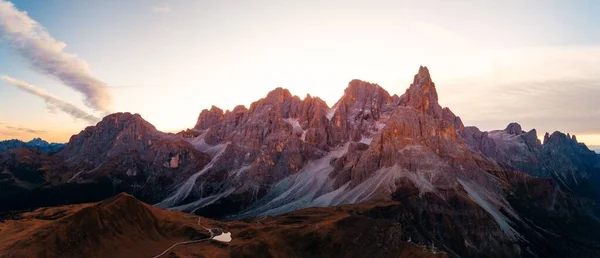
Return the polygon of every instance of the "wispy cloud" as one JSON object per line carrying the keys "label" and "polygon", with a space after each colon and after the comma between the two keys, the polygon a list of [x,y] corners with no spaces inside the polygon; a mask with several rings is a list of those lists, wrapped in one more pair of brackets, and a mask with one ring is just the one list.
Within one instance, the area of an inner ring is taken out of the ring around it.
{"label": "wispy cloud", "polygon": [[95,117],[96,116],[90,114],[85,111],[80,109],[72,104],[64,101],[44,91],[44,90],[31,85],[26,82],[6,76],[2,76],[2,80],[11,85],[15,86],[24,91],[32,94],[44,99],[48,107],[52,111],[59,110],[77,119],[81,119],[93,124],[99,121],[99,118]]}
{"label": "wispy cloud", "polygon": [[47,132],[47,131],[31,129],[31,128],[20,127],[6,126],[4,127],[6,128],[15,131],[24,132],[34,134],[46,134]]}
{"label": "wispy cloud", "polygon": [[159,3],[161,4],[157,4],[153,6],[152,7],[152,11],[156,13],[166,13],[171,11],[171,8],[169,4],[165,3]]}
{"label": "wispy cloud", "polygon": [[76,55],[64,52],[66,44],[53,38],[46,30],[43,26],[28,16],[27,12],[21,12],[10,2],[0,0],[0,31],[3,35],[4,39],[10,42],[11,46],[33,66],[40,71],[56,78],[61,81],[66,85],[81,93],[85,96],[85,104],[92,109],[106,113],[110,112],[113,101],[113,97],[110,89],[104,81],[92,75],[87,63]]}
{"label": "wispy cloud", "polygon": [[6,131],[2,130],[0,130],[0,135],[13,137],[14,136],[18,135],[17,133],[13,132]]}

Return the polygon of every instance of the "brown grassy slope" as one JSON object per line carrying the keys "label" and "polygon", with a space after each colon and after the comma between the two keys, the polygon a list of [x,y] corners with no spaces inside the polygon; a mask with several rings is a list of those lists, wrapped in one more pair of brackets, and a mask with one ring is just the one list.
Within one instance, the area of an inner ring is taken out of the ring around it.
{"label": "brown grassy slope", "polygon": [[[45,208],[22,214],[21,218],[0,223],[0,257],[151,257],[160,253],[176,242],[207,238],[209,234],[197,223],[198,217],[183,213],[163,210],[145,204],[126,194],[122,194],[98,203]],[[232,233],[233,241],[229,244],[209,241],[176,247],[163,257],[447,257],[444,253],[434,254],[426,248],[402,241],[403,230],[399,225],[389,221],[370,218],[360,215],[361,211],[374,207],[374,205],[365,204],[328,208],[310,208],[279,216],[253,220],[222,222],[202,219],[201,224],[206,227],[219,227]]]}
{"label": "brown grassy slope", "polygon": [[178,241],[203,238],[208,237],[208,233],[195,223],[197,219],[193,216],[181,213],[161,210],[145,204],[126,194],[121,194],[98,203],[66,206],[39,209],[22,215],[21,220],[9,220],[4,223],[0,224],[0,256],[15,257],[146,257],[159,252]]}

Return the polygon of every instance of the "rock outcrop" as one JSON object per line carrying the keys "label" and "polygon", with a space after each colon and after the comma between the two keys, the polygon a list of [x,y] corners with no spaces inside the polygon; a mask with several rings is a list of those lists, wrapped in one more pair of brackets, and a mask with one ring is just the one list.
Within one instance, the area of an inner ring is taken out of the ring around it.
{"label": "rock outcrop", "polygon": [[215,124],[216,124],[222,120],[224,115],[223,110],[215,106],[212,106],[210,110],[206,110],[206,109],[201,112],[199,116],[196,124],[194,128],[198,130],[204,130]]}
{"label": "rock outcrop", "polygon": [[335,146],[349,141],[360,141],[363,136],[368,138],[375,132],[381,128],[395,106],[396,106],[391,95],[378,85],[358,80],[352,80],[346,88],[342,97],[329,111],[327,119],[331,120],[329,134],[330,144]]}
{"label": "rock outcrop", "polygon": [[518,123],[514,122],[509,124],[504,131],[505,131],[509,134],[518,135],[522,133],[524,133],[523,132],[520,125]]}
{"label": "rock outcrop", "polygon": [[421,66],[418,72],[414,77],[413,82],[403,95],[400,97],[399,104],[401,106],[411,107],[434,118],[446,120],[454,125],[457,130],[461,130],[464,126],[461,119],[455,115],[447,108],[443,108],[439,105],[437,91],[435,88],[435,84],[431,78],[428,68]]}

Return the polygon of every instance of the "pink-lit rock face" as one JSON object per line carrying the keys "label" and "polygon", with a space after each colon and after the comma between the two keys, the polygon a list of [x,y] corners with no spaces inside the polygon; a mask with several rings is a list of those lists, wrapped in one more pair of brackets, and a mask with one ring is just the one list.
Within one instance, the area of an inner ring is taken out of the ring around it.
{"label": "pink-lit rock face", "polygon": [[[169,185],[174,183],[201,168],[208,162],[209,156],[197,150],[189,143],[178,136],[160,132],[138,114],[122,113],[116,113],[106,117],[95,126],[90,126],[77,135],[73,136],[65,148],[55,155],[65,160],[64,164],[69,170],[60,172],[60,178],[59,182],[65,180],[71,183],[77,182],[81,183],[93,181],[102,177],[109,177],[118,188],[130,189],[147,202],[151,200],[157,201],[166,196]],[[48,169],[54,172],[54,167]]]}

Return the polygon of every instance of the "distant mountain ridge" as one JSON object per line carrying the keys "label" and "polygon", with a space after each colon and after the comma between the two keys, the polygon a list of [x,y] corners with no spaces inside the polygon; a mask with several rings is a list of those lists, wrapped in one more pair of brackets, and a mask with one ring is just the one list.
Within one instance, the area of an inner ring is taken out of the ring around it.
{"label": "distant mountain ridge", "polygon": [[35,138],[30,141],[26,142],[16,139],[0,141],[0,153],[15,149],[24,148],[33,148],[39,151],[46,153],[52,153],[57,152],[61,150],[67,145],[63,143],[50,143],[39,138]]}

